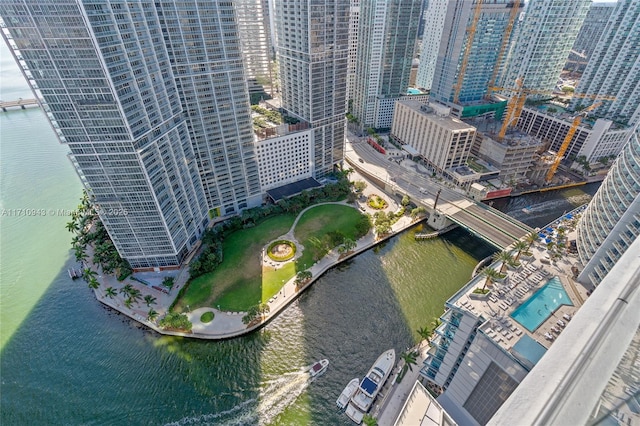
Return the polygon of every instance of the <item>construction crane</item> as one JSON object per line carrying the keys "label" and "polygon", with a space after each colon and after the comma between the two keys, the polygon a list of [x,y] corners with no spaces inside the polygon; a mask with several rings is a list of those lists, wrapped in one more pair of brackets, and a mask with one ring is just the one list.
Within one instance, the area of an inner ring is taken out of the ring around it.
{"label": "construction crane", "polygon": [[520,0],[516,0],[508,5],[511,7],[509,18],[498,55],[496,61],[493,72],[488,85],[490,87],[494,86],[501,64],[506,48],[509,43],[510,38],[518,13],[520,9],[521,2]]}
{"label": "construction crane", "polygon": [[458,74],[456,83],[454,87],[453,103],[459,104],[459,97],[468,62],[468,60],[476,30],[479,19],[481,15],[483,0],[476,0],[476,5],[471,23],[467,28],[467,41],[460,68]]}
{"label": "construction crane", "polygon": [[598,102],[581,111],[573,120],[572,124],[568,131],[566,136],[563,141],[554,159],[554,161],[546,176],[545,182],[550,183],[554,176],[564,155],[568,148],[582,120],[583,115],[592,110],[596,108],[602,104],[602,102]]}
{"label": "construction crane", "polygon": [[[493,87],[488,87],[488,93],[495,91],[508,91],[516,93],[509,99],[502,126],[498,134],[498,139],[502,140],[511,126],[517,123],[525,104],[527,96],[533,94],[539,94],[552,95],[553,91],[543,90],[536,90],[523,88],[523,79],[519,77],[516,81],[515,88]],[[613,96],[594,94],[574,94],[573,98],[585,98],[597,100],[608,100],[612,101],[617,99]]]}

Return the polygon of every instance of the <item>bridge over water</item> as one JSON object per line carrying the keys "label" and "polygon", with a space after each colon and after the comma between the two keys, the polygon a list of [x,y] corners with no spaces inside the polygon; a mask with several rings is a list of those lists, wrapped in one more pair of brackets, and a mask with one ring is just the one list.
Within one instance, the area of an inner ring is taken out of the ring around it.
{"label": "bridge over water", "polygon": [[[355,169],[388,191],[408,195],[417,204],[424,206],[432,213],[437,198],[436,215],[432,214],[429,222],[430,226],[437,228],[444,227],[451,223],[455,223],[501,250],[506,248],[529,233],[534,232],[532,228],[503,213],[484,204],[473,200],[461,193],[435,182],[429,177],[424,174],[403,167],[370,148],[367,144],[358,142],[352,144],[348,144],[345,156],[349,164]],[[443,216],[439,224],[436,216]]]}

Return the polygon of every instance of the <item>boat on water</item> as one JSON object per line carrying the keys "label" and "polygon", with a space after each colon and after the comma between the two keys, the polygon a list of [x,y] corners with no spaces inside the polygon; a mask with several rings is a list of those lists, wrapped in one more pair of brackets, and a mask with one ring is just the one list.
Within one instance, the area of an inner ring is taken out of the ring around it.
{"label": "boat on water", "polygon": [[311,366],[309,370],[311,377],[315,377],[320,375],[324,373],[328,367],[329,363],[328,359],[322,359]]}
{"label": "boat on water", "polygon": [[359,378],[353,378],[348,384],[342,392],[336,402],[337,406],[341,409],[345,409],[351,398],[355,392],[359,384]]}
{"label": "boat on water", "polygon": [[395,349],[390,349],[382,354],[376,361],[367,374],[360,383],[349,403],[345,412],[350,419],[359,424],[362,420],[364,413],[368,412],[374,400],[388,378],[395,364]]}

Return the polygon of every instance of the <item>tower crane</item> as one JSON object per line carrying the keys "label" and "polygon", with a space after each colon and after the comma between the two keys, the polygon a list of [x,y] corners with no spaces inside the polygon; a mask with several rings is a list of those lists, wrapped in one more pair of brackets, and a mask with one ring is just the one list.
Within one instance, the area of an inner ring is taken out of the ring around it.
{"label": "tower crane", "polygon": [[[507,91],[514,92],[514,95],[509,99],[502,126],[498,134],[498,139],[502,140],[506,134],[507,130],[518,121],[526,101],[527,96],[533,94],[541,94],[552,95],[553,91],[543,90],[536,90],[523,88],[523,80],[521,77],[516,80],[515,88],[493,87],[488,87],[488,93],[495,91]],[[574,94],[573,98],[585,98],[597,100],[607,100],[611,101],[617,99],[613,96],[594,94]]]}
{"label": "tower crane", "polygon": [[583,115],[592,110],[596,108],[602,104],[602,102],[598,102],[581,111],[579,114],[574,117],[572,124],[568,131],[566,136],[563,141],[554,159],[554,161],[546,176],[545,180],[546,184],[551,182],[558,168],[560,163],[572,140],[576,132],[578,127],[582,120]]}
{"label": "tower crane", "polygon": [[483,0],[476,0],[476,3],[473,16],[471,23],[467,28],[467,41],[460,68],[458,74],[456,83],[453,88],[454,88],[453,102],[457,104],[459,101],[459,97],[468,62],[469,57],[478,22],[481,15]]}

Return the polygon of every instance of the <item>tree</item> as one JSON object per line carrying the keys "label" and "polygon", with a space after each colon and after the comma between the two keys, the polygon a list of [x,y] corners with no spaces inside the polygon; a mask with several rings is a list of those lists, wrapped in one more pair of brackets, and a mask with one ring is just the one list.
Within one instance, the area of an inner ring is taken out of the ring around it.
{"label": "tree", "polygon": [[262,318],[270,312],[270,306],[266,303],[260,303],[262,304],[258,305],[258,310],[259,314],[261,317]]}
{"label": "tree", "polygon": [[146,295],[144,298],[144,300],[147,306],[150,307],[151,305],[156,303],[156,298],[150,295]]}
{"label": "tree", "polygon": [[525,251],[529,251],[532,245],[537,242],[540,237],[538,233],[536,232],[532,232],[526,235],[524,240],[528,245]]}
{"label": "tree", "polygon": [[500,274],[503,274],[508,266],[513,264],[514,260],[512,255],[508,252],[506,251],[502,251],[497,253],[496,253],[491,257],[495,261],[501,261],[502,263],[500,270]]}
{"label": "tree", "polygon": [[487,286],[491,286],[494,280],[501,277],[502,275],[495,269],[491,267],[486,267],[481,270],[480,274],[485,275],[486,279],[482,288],[482,290],[485,290]]}
{"label": "tree", "polygon": [[113,298],[117,295],[117,293],[113,287],[108,287],[105,291],[105,296],[106,296],[112,299]]}
{"label": "tree", "polygon": [[155,322],[159,314],[158,312],[157,312],[152,308],[148,311],[147,318],[150,322]]}
{"label": "tree", "polygon": [[132,308],[133,300],[131,298],[127,298],[124,303],[125,306],[130,309]]}
{"label": "tree", "polygon": [[354,190],[358,193],[362,193],[367,186],[366,182],[362,181],[357,181],[353,183]]}
{"label": "tree", "polygon": [[369,414],[365,414],[363,417],[362,422],[367,426],[378,426],[378,422],[377,421],[373,416]]}
{"label": "tree", "polygon": [[401,204],[402,206],[407,207],[410,203],[410,197],[408,195],[404,195],[402,199]]}
{"label": "tree", "polygon": [[129,293],[129,298],[136,302],[142,297],[141,291],[136,288],[132,288],[130,292]]}
{"label": "tree", "polygon": [[96,277],[98,273],[89,268],[87,268],[83,270],[82,277],[85,281],[89,282],[91,279]]}
{"label": "tree", "polygon": [[412,219],[416,219],[419,216],[425,215],[427,211],[425,207],[419,206],[421,207],[413,208],[410,214]]}
{"label": "tree", "polygon": [[119,292],[124,295],[128,296],[133,289],[133,286],[130,284],[126,284],[126,285],[121,288],[120,288]]}
{"label": "tree", "polygon": [[528,250],[528,243],[525,241],[517,241],[514,245],[514,249],[518,251],[514,259],[515,262],[518,262],[520,255],[527,250]]}
{"label": "tree", "polygon": [[424,326],[417,330],[418,333],[423,340],[427,340],[428,343],[430,340],[431,334],[432,334],[430,329],[428,327]]}
{"label": "tree", "polygon": [[345,238],[343,243],[342,246],[343,247],[345,248],[346,252],[349,252],[353,250],[357,245],[358,244],[354,241],[348,238]]}
{"label": "tree", "polygon": [[299,271],[294,282],[297,288],[301,287],[302,285],[312,278],[312,274],[309,270]]}
{"label": "tree", "polygon": [[76,232],[80,229],[78,224],[74,219],[66,224],[66,229],[70,232]]}
{"label": "tree", "polygon": [[[412,369],[412,365],[417,365],[417,362],[418,352],[414,351],[409,351],[411,352],[405,352],[401,355],[401,359],[403,360],[405,364],[403,368],[403,370],[406,374],[406,372],[407,367],[409,371],[413,371]],[[404,376],[404,372],[402,375]]]}
{"label": "tree", "polygon": [[91,277],[88,282],[88,287],[92,289],[96,289],[99,288],[100,285],[97,279],[93,277]]}

